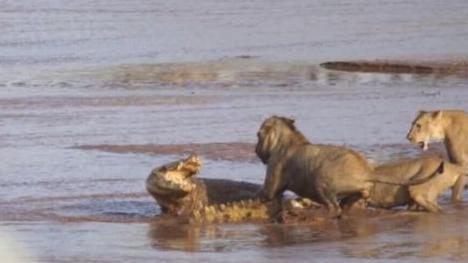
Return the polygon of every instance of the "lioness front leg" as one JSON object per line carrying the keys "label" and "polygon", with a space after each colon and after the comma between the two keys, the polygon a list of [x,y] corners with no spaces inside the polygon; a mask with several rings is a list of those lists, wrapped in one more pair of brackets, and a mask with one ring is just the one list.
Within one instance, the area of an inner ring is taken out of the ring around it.
{"label": "lioness front leg", "polygon": [[463,201],[463,195],[466,181],[465,176],[459,176],[458,180],[457,180],[452,188],[452,194],[451,198],[453,202],[459,202]]}
{"label": "lioness front leg", "polygon": [[414,198],[416,203],[424,208],[430,212],[436,213],[441,211],[441,208],[436,204],[428,200],[422,196],[417,196],[415,197]]}

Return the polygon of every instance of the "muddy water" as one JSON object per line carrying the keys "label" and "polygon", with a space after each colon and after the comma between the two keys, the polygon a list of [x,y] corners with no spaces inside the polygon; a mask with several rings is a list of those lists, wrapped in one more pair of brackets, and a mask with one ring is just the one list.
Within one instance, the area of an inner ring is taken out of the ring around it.
{"label": "muddy water", "polygon": [[[321,62],[384,59],[413,62],[439,61],[438,66],[455,61],[461,66],[468,53],[468,7],[466,1],[329,1],[325,3],[313,1],[222,1],[142,1],[123,1],[38,1],[34,2],[0,1],[0,186],[0,256],[4,259],[9,255],[23,261],[52,262],[168,261],[194,260],[208,262],[231,261],[264,262],[305,261],[326,259],[340,261],[408,260],[467,260],[468,229],[464,223],[468,210],[465,204],[451,205],[446,194],[440,200],[447,213],[436,215],[398,212],[372,218],[355,216],[323,225],[238,224],[201,226],[184,225],[159,215],[160,210],[144,190],[144,180],[153,167],[193,152],[201,154],[205,161],[202,176],[262,183],[264,170],[252,151],[256,131],[264,118],[273,114],[295,117],[299,128],[314,142],[347,145],[361,151],[369,158],[379,162],[419,155],[420,151],[406,142],[404,137],[417,109],[458,108],[468,110],[468,81],[463,75],[341,72],[319,67]],[[439,144],[432,152],[444,153]]]}

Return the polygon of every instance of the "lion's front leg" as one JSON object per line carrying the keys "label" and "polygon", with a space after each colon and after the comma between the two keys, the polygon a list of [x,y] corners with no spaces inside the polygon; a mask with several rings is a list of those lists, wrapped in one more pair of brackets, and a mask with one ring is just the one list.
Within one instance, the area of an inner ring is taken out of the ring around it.
{"label": "lion's front leg", "polygon": [[282,195],[286,188],[287,183],[286,182],[282,172],[282,164],[275,165],[268,165],[265,180],[261,191],[260,192],[258,197],[263,201],[271,201],[275,199],[281,198]]}

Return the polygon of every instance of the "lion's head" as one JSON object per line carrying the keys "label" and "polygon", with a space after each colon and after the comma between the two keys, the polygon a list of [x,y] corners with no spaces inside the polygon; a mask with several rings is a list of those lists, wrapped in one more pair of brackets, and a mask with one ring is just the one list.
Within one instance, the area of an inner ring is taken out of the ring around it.
{"label": "lion's head", "polygon": [[442,121],[443,117],[443,111],[434,111],[430,112],[420,111],[415,119],[412,123],[409,133],[407,134],[407,138],[410,142],[419,146],[424,150],[427,150],[429,142],[435,140],[441,140],[445,137],[443,125]]}
{"label": "lion's head", "polygon": [[266,164],[270,158],[273,153],[279,152],[292,143],[300,141],[302,143],[307,141],[303,135],[297,130],[294,124],[294,120],[288,118],[276,116],[273,116],[266,119],[262,124],[257,134],[258,140],[255,151],[258,157]]}

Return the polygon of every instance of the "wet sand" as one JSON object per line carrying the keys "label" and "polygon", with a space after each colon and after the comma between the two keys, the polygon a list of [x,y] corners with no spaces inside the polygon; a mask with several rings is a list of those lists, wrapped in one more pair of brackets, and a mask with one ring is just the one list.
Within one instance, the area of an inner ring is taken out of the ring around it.
{"label": "wet sand", "polygon": [[[257,129],[265,117],[276,114],[295,118],[299,129],[313,142],[345,145],[360,151],[376,163],[421,155],[420,150],[404,139],[417,110],[441,108],[468,109],[468,79],[462,74],[435,74],[433,69],[459,60],[461,66],[468,56],[467,7],[466,1],[405,1],[390,3],[383,1],[271,2],[176,1],[170,4],[157,1],[93,1],[16,3],[0,0],[0,128],[0,238],[27,262],[147,262],[162,261],[245,262],[376,261],[467,261],[467,202],[456,205],[449,203],[448,192],[439,200],[445,210],[443,214],[411,213],[399,210],[368,216],[357,215],[324,224],[237,224],[189,225],[160,215],[160,209],[145,191],[144,182],[152,168],[195,152],[205,160],[201,177],[240,180],[262,184],[265,170],[253,152]],[[381,61],[431,67],[431,72],[375,70],[334,70],[321,67],[320,63],[338,62]],[[442,146],[434,143],[431,153],[445,155]]]}

